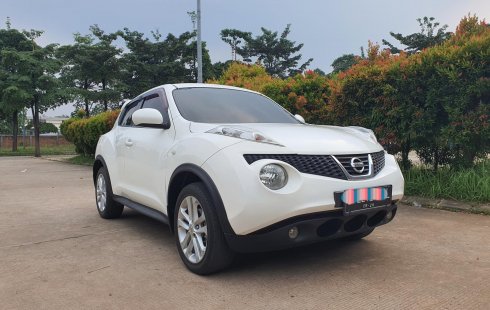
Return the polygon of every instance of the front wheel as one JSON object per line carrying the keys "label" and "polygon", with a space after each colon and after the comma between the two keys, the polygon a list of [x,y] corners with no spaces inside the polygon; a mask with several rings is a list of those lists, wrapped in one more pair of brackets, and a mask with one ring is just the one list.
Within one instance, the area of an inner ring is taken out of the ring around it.
{"label": "front wheel", "polygon": [[209,194],[202,183],[193,183],[186,186],[179,195],[176,205],[174,220],[176,242],[180,257],[188,269],[194,273],[203,275],[212,273],[223,269],[230,265],[234,258],[234,254],[229,248],[227,244],[223,233],[213,204]]}
{"label": "front wheel", "polygon": [[113,197],[112,188],[107,170],[102,166],[98,171],[95,185],[96,205],[100,216],[105,219],[111,219],[120,217],[123,211],[124,206],[118,202],[114,201]]}

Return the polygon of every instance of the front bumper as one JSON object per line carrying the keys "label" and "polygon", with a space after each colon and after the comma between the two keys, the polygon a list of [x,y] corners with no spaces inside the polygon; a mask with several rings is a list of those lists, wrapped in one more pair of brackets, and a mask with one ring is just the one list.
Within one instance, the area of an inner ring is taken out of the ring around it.
{"label": "front bumper", "polygon": [[[223,203],[224,210],[222,218],[230,224],[231,232],[237,235],[249,235],[270,226],[288,219],[306,215],[327,212],[333,212],[337,210],[335,194],[349,189],[385,186],[392,186],[392,200],[399,200],[403,197],[404,179],[393,155],[386,154],[384,168],[375,176],[371,178],[358,180],[344,180],[316,175],[301,173],[294,167],[280,160],[268,159],[261,159],[248,164],[243,155],[249,153],[252,149],[254,154],[290,154],[294,151],[282,147],[253,142],[242,142],[223,149],[209,158],[201,167],[208,174],[215,184]],[[259,173],[261,168],[268,163],[277,163],[285,168],[288,174],[288,184],[279,190],[273,191],[265,187],[259,180]]]}
{"label": "front bumper", "polygon": [[[311,214],[294,217],[269,226],[247,235],[225,234],[228,244],[233,251],[244,253],[277,250],[324,241],[328,240],[337,239],[367,232],[378,226],[383,225],[391,221],[396,214],[397,206],[393,204],[390,206],[379,208],[364,212],[346,216],[344,215],[342,210],[338,210]],[[299,233],[296,238],[291,238],[288,233],[293,227],[297,228]]]}

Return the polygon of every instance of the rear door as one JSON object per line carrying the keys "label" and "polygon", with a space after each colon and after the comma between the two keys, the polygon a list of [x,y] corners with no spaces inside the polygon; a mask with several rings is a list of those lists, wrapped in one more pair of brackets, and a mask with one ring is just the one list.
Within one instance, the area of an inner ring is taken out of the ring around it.
{"label": "rear door", "polygon": [[[173,143],[175,136],[175,131],[172,123],[169,129],[154,128],[141,126],[134,126],[130,127],[126,135],[126,139],[130,141],[130,145],[126,145],[125,164],[125,174],[127,182],[127,198],[139,203],[166,213],[165,203],[166,199],[165,191],[166,177],[167,179],[166,166],[168,153]],[[158,110],[162,115],[164,120],[170,121],[167,101],[163,89],[159,89],[147,94],[146,93],[140,108],[149,108]]]}

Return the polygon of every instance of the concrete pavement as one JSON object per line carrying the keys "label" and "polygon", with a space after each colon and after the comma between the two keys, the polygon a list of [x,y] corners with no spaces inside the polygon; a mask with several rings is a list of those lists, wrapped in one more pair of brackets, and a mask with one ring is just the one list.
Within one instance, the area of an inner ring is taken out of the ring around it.
{"label": "concrete pavement", "polygon": [[229,270],[207,277],[197,276],[186,270],[177,253],[173,237],[165,225],[126,209],[121,219],[105,221],[99,217],[95,208],[90,168],[28,157],[0,157],[0,309],[256,309],[490,309],[490,217],[486,216],[401,206],[393,222],[378,229],[364,240],[356,242],[332,242],[279,252],[241,256]]}

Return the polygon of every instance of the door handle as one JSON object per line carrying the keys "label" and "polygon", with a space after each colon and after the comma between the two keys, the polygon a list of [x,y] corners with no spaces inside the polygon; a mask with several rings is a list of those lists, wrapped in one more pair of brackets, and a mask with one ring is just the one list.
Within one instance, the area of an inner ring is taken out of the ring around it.
{"label": "door handle", "polygon": [[133,146],[133,143],[131,139],[127,139],[125,142],[125,145],[129,147]]}

